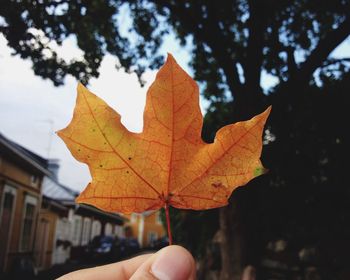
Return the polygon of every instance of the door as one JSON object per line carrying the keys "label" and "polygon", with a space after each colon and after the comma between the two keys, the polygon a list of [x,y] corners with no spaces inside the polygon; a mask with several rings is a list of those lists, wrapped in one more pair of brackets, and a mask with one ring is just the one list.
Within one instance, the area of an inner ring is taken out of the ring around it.
{"label": "door", "polygon": [[48,254],[48,240],[50,227],[49,226],[49,222],[45,219],[41,219],[40,221],[39,228],[40,230],[37,237],[39,239],[35,242],[37,242],[38,258],[38,268],[42,269],[46,268],[45,266],[50,264],[48,260],[49,255]]}

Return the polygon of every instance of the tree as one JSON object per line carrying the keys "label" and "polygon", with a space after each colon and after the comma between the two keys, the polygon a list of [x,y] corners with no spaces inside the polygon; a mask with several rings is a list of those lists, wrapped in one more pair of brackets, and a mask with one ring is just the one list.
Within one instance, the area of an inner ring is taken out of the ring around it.
{"label": "tree", "polygon": [[[157,53],[165,35],[172,29],[180,39],[183,45],[187,43],[186,38],[191,37],[193,46],[191,64],[195,72],[197,80],[206,84],[205,95],[208,99],[223,99],[228,89],[236,104],[241,99],[259,99],[262,92],[260,82],[262,69],[274,75],[283,83],[301,82],[306,83],[312,80],[312,75],[317,68],[340,62],[327,59],[330,53],[350,34],[349,1],[343,0],[318,2],[309,0],[297,1],[252,1],[244,0],[211,2],[213,1],[150,1],[142,0],[136,1],[74,0],[70,1],[24,0],[20,1],[4,0],[0,9],[0,15],[3,19],[0,30],[8,41],[8,45],[22,58],[32,60],[35,74],[50,79],[57,85],[63,84],[65,75],[70,74],[81,80],[87,82],[89,78],[98,76],[98,68],[104,55],[109,52],[119,58],[119,67],[124,67],[128,71],[134,71],[140,76],[146,68],[158,67],[163,58]],[[76,36],[78,46],[84,53],[84,60],[67,62],[59,58],[48,42],[60,44],[71,35]],[[133,20],[129,33],[134,35],[129,36],[120,27],[121,22],[117,17],[120,12],[124,10],[126,4]]]}
{"label": "tree", "polygon": [[[0,15],[4,19],[0,29],[17,55],[32,61],[34,72],[41,77],[51,79],[56,86],[62,84],[67,73],[86,83],[92,77],[98,76],[98,67],[107,52],[118,57],[118,66],[137,73],[140,80],[145,69],[158,67],[162,59],[158,52],[165,34],[172,30],[185,46],[191,41],[191,65],[195,74],[195,79],[203,84],[203,94],[210,102],[203,133],[208,139],[212,138],[217,128],[229,122],[248,118],[261,111],[269,103],[275,104],[271,118],[270,131],[277,140],[269,147],[275,147],[274,162],[269,162],[279,173],[271,177],[254,181],[251,185],[274,184],[293,186],[297,184],[290,171],[280,167],[284,163],[281,157],[282,149],[294,139],[287,125],[297,125],[292,118],[300,116],[297,110],[305,109],[302,105],[309,96],[305,89],[318,83],[342,77],[349,71],[349,58],[337,59],[329,57],[330,53],[350,35],[350,0],[320,1],[307,0],[295,1],[275,1],[271,0],[259,1],[245,0],[223,1],[150,1],[116,1],[93,0],[49,1],[45,0],[25,1],[4,0],[0,9]],[[236,242],[225,243],[222,249],[223,270],[222,279],[233,279],[232,263],[237,264],[235,268],[238,275],[243,264],[254,259],[249,256],[247,230],[243,225],[243,210],[248,199],[245,190],[237,190],[231,205],[220,212],[221,227],[226,230],[224,236],[235,236]],[[71,35],[76,37],[79,48],[84,51],[84,60],[65,62],[50,48],[49,41],[60,43]],[[260,84],[263,71],[277,77],[280,82],[270,95],[264,94]],[[129,34],[122,30],[118,16],[126,8],[132,19]],[[290,155],[301,149],[299,145],[290,145]],[[248,252],[239,256],[230,256],[231,252]],[[237,250],[238,243],[245,248]],[[256,197],[250,194],[249,199]],[[304,173],[303,179],[309,175]],[[318,184],[308,182],[313,186]],[[318,173],[317,178],[323,177]]]}

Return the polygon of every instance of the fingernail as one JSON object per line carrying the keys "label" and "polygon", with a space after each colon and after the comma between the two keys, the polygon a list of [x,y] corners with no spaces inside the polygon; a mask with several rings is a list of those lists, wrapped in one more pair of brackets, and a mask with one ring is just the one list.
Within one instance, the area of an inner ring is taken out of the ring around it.
{"label": "fingernail", "polygon": [[165,250],[161,251],[151,267],[151,272],[157,279],[162,280],[187,280],[190,275],[192,267],[192,262],[188,255],[187,255],[182,252],[176,252],[179,250],[174,249],[170,250]]}

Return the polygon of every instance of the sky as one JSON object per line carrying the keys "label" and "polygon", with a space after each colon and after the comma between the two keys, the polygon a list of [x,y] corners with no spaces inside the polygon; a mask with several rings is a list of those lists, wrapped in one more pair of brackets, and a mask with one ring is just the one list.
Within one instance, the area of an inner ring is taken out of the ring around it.
{"label": "sky", "polygon": [[[75,160],[71,155],[64,143],[54,132],[67,126],[71,119],[75,103],[77,82],[74,78],[68,76],[64,86],[54,87],[51,81],[35,76],[31,68],[31,62],[23,60],[16,56],[11,56],[12,50],[6,46],[6,39],[0,34],[0,132],[6,137],[45,158],[56,158],[60,160],[59,181],[71,188],[80,191],[84,188],[91,179],[86,165]],[[102,61],[99,78],[91,80],[88,88],[105,101],[122,116],[122,122],[130,131],[141,132],[143,123],[142,117],[147,89],[155,78],[156,71],[147,71],[144,76],[146,83],[145,87],[140,86],[135,74],[127,74],[122,69],[118,71],[115,67],[116,58],[108,54]],[[187,65],[189,59],[187,50],[181,49],[174,38],[168,37],[165,48],[168,52],[172,53],[179,63],[186,71],[191,72]],[[81,52],[75,47],[75,43],[72,39],[65,42],[59,52],[61,56],[67,59],[81,56]]]}
{"label": "sky", "polygon": [[[54,132],[66,127],[71,119],[75,103],[77,82],[74,78],[68,76],[64,86],[54,87],[51,81],[43,79],[34,75],[31,69],[31,62],[23,60],[16,56],[11,56],[11,49],[6,46],[6,39],[0,34],[0,132],[6,137],[45,158],[55,158],[60,160],[59,181],[71,188],[80,191],[84,188],[91,179],[86,165],[75,160],[61,139]],[[146,83],[145,87],[140,87],[136,75],[126,73],[122,70],[117,71],[115,67],[116,58],[108,55],[102,61],[99,78],[91,80],[88,88],[104,100],[114,109],[122,115],[122,123],[130,130],[136,132],[142,131],[142,117],[147,89],[155,77],[156,71],[147,71],[144,76]],[[189,55],[187,50],[181,48],[176,40],[170,35],[166,40],[162,49],[163,53],[170,52],[184,69],[191,75],[191,71],[188,66]],[[61,56],[67,59],[81,56],[81,52],[75,45],[74,39],[70,39],[64,42],[59,52]],[[332,53],[334,57],[350,56],[350,40],[349,38]],[[276,83],[276,79],[265,74],[262,79],[262,87],[268,88]],[[205,111],[205,102],[201,100],[202,113]]]}

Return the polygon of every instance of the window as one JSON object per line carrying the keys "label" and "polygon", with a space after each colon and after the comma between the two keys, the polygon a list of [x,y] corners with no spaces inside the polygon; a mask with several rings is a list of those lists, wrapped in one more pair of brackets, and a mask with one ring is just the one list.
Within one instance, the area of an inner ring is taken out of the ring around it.
{"label": "window", "polygon": [[131,215],[130,222],[132,223],[136,223],[137,221],[137,214],[136,213],[132,213]]}
{"label": "window", "polygon": [[37,202],[37,198],[27,195],[25,198],[24,204],[24,208],[22,224],[22,232],[20,242],[20,247],[21,251],[29,251],[31,248],[32,242],[32,238],[35,221],[35,214]]}
{"label": "window", "polygon": [[150,231],[149,233],[148,231],[148,244],[151,244],[157,240],[158,236],[159,235],[155,232]]}
{"label": "window", "polygon": [[111,224],[110,223],[106,223],[105,226],[105,230],[104,234],[107,235],[112,235],[112,232],[113,228]]}
{"label": "window", "polygon": [[80,245],[80,241],[82,226],[82,221],[81,217],[75,215],[73,225],[73,230],[72,237],[73,245],[76,246]]}
{"label": "window", "polygon": [[31,186],[36,187],[38,186],[39,180],[38,176],[34,175],[32,175],[30,181]]}
{"label": "window", "polygon": [[0,207],[0,271],[2,270],[5,264],[5,261],[8,250],[8,245],[10,241],[11,237],[11,232],[13,220],[15,206],[16,198],[16,189],[7,185],[5,185],[0,202],[1,202]]}
{"label": "window", "polygon": [[84,245],[88,244],[90,236],[91,226],[91,220],[88,218],[84,218],[83,228],[82,237],[82,243],[81,245],[85,246]]}
{"label": "window", "polygon": [[8,185],[5,185],[3,192],[1,204],[0,213],[0,218],[1,216],[0,222],[0,226],[2,227],[6,227],[8,231],[8,226],[12,220],[12,215],[15,202],[16,190],[15,188]]}
{"label": "window", "polygon": [[62,236],[62,240],[68,240],[69,238],[70,224],[67,218],[60,218],[59,221],[61,221],[62,229],[62,233],[61,231]]}
{"label": "window", "polygon": [[94,220],[92,224],[91,236],[91,240],[96,236],[100,235],[101,233],[101,229],[102,227],[100,222],[96,220]]}
{"label": "window", "polygon": [[56,239],[63,240],[65,240],[69,238],[67,232],[68,234],[69,226],[66,218],[58,218],[56,224],[56,231],[55,236],[56,234]]}
{"label": "window", "polygon": [[115,225],[115,229],[114,234],[117,236],[122,238],[125,237],[124,230],[123,231],[123,226],[117,225]]}
{"label": "window", "polygon": [[160,210],[159,212],[158,210],[156,213],[156,223],[160,225],[163,225],[161,214]]}

